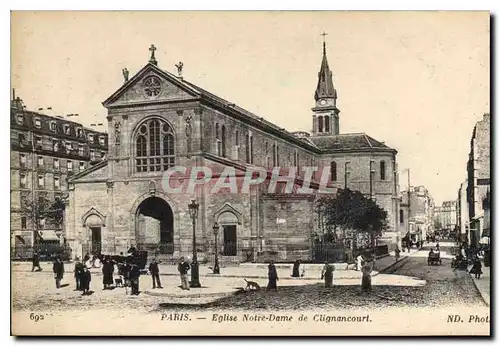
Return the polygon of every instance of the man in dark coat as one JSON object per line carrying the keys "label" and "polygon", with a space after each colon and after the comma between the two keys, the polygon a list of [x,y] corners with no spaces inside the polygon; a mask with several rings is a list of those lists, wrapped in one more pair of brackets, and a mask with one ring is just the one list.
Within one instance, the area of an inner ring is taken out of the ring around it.
{"label": "man in dark coat", "polygon": [[139,267],[135,264],[132,264],[130,273],[131,291],[131,295],[138,295],[139,293],[139,283],[140,271]]}
{"label": "man in dark coat", "polygon": [[137,250],[134,245],[131,245],[131,246],[127,252],[128,253],[132,255],[134,257],[136,257],[137,253]]}
{"label": "man in dark coat", "polygon": [[88,267],[86,266],[84,266],[84,270],[81,277],[81,287],[83,291],[82,295],[87,295],[89,294],[91,278],[91,274]]}
{"label": "man in dark coat", "polygon": [[181,279],[181,286],[183,290],[190,290],[188,276],[188,274],[187,274],[190,269],[190,267],[189,263],[185,262],[184,257],[180,257],[180,262],[178,265],[178,271],[180,275]]}
{"label": "man in dark coat", "polygon": [[32,264],[32,273],[37,267],[37,271],[42,271],[42,268],[40,266],[40,261],[38,253],[36,251],[33,253]]}
{"label": "man in dark coat", "polygon": [[274,264],[274,261],[271,260],[269,265],[268,268],[268,283],[267,288],[276,290],[277,288],[277,282],[279,279],[278,277],[276,268]]}
{"label": "man in dark coat", "polygon": [[60,283],[63,278],[64,274],[64,264],[61,259],[60,257],[57,257],[53,264],[53,268],[54,276],[56,283],[56,287],[59,288],[60,288]]}
{"label": "man in dark coat", "polygon": [[157,261],[155,257],[151,263],[150,263],[149,267],[149,271],[152,277],[153,285],[153,289],[155,289],[157,285],[159,289],[163,288],[161,285],[159,274],[158,262]]}
{"label": "man in dark coat", "polygon": [[82,277],[84,270],[84,264],[80,261],[78,257],[77,256],[74,271],[74,275],[76,283],[76,289],[74,290],[78,291],[83,290],[82,285]]}

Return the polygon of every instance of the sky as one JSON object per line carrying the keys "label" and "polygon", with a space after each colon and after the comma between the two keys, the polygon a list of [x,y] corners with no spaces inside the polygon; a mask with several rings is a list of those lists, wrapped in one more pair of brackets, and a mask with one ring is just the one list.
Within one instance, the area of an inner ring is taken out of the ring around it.
{"label": "sky", "polygon": [[184,78],[290,131],[311,131],[315,89],[322,56],[322,33],[326,31],[327,56],[337,91],[341,133],[364,132],[397,150],[401,191],[407,188],[406,168],[410,169],[412,186],[425,185],[438,206],[442,201],[456,199],[459,185],[466,177],[466,167],[473,127],[490,109],[490,20],[488,12],[312,12],[13,12],[11,19],[11,85],[30,111],[50,107],[54,115],[79,114],[76,120],[88,126],[93,123],[106,123],[106,110],[101,103],[123,84],[122,69],[126,67],[132,76],[148,62],[150,44],[157,46],[156,57],[160,68],[176,73],[175,64],[182,60]]}

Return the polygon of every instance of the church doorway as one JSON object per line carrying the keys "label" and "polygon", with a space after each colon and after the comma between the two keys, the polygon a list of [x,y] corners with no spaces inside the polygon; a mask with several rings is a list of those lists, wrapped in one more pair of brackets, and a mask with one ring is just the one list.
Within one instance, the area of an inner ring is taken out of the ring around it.
{"label": "church doorway", "polygon": [[136,212],[136,231],[135,231],[137,247],[140,250],[144,250],[166,254],[172,254],[174,251],[173,237],[174,223],[173,211],[169,204],[164,200],[158,197],[149,197],[140,203]]}
{"label": "church doorway", "polygon": [[224,246],[224,250],[223,252],[224,256],[236,256],[237,254],[237,238],[236,225],[223,225],[223,234]]}
{"label": "church doorway", "polygon": [[99,254],[101,253],[102,243],[102,236],[101,227],[90,227],[91,233],[91,253],[94,254]]}

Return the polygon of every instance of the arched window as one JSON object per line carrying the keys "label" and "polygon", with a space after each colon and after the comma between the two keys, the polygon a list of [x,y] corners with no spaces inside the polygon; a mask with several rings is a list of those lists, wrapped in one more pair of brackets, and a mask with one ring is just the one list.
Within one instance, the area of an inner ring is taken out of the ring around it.
{"label": "arched window", "polygon": [[337,165],[335,161],[333,161],[332,160],[330,169],[331,171],[331,180],[333,181],[337,181]]}
{"label": "arched window", "polygon": [[169,168],[175,166],[175,159],[174,136],[173,131],[169,124],[162,120],[158,119],[149,119],[140,125],[135,135],[135,150],[136,172],[158,172]]}
{"label": "arched window", "polygon": [[250,138],[249,134],[246,134],[245,140],[246,158],[246,163],[251,163],[250,160]]}
{"label": "arched window", "polygon": [[274,143],[272,146],[272,157],[273,167],[277,165],[276,162],[276,146]]}
{"label": "arched window", "polygon": [[323,132],[323,116],[319,116],[318,119],[318,132]]}
{"label": "arched window", "polygon": [[403,224],[404,222],[404,211],[401,209],[400,208],[399,214],[400,224]]}
{"label": "arched window", "polygon": [[380,164],[380,178],[381,180],[385,180],[386,178],[386,168],[385,161],[381,161]]}
{"label": "arched window", "polygon": [[226,129],[225,125],[222,125],[221,137],[222,147],[222,157],[226,157]]}
{"label": "arched window", "polygon": [[328,133],[330,132],[330,117],[328,116],[324,116],[324,124],[325,132]]}
{"label": "arched window", "polygon": [[250,139],[250,163],[252,164],[254,163],[253,152],[253,137],[251,134]]}

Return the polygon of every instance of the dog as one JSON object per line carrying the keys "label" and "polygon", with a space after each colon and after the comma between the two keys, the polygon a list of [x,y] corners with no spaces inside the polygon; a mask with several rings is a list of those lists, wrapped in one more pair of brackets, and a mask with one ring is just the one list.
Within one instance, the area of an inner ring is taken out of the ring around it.
{"label": "dog", "polygon": [[115,286],[118,287],[123,287],[124,285],[123,286],[123,282],[122,278],[116,278],[114,279],[115,283]]}
{"label": "dog", "polygon": [[246,280],[248,279],[244,279],[247,284],[245,290],[251,291],[252,290],[258,291],[262,288],[260,286],[257,282],[251,281]]}

